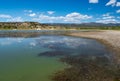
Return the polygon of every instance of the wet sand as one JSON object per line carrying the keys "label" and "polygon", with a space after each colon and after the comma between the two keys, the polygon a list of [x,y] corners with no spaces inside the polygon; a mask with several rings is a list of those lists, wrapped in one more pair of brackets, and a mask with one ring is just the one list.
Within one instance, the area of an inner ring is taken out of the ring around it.
{"label": "wet sand", "polygon": [[73,36],[84,37],[88,38],[92,38],[98,40],[103,43],[107,45],[109,47],[114,51],[116,55],[115,54],[115,58],[117,58],[119,64],[120,62],[120,31],[110,30],[101,30],[99,31],[90,31],[82,32],[72,33],[69,35]]}

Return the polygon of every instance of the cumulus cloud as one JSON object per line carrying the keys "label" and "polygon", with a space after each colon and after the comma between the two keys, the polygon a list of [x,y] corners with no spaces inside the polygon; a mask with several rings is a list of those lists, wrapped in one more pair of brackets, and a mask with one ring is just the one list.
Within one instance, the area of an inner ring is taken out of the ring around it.
{"label": "cumulus cloud", "polygon": [[116,13],[120,13],[120,9],[116,11]]}
{"label": "cumulus cloud", "polygon": [[117,2],[116,6],[119,7],[120,6],[120,2]]}
{"label": "cumulus cloud", "polygon": [[33,17],[37,15],[34,13],[29,14],[30,17]]}
{"label": "cumulus cloud", "polygon": [[64,21],[71,22],[81,22],[79,21],[84,20],[92,18],[92,16],[85,15],[75,12],[68,14],[64,17]]}
{"label": "cumulus cloud", "polygon": [[82,21],[80,20],[86,20],[92,18],[92,16],[87,15],[78,13],[76,12],[72,12],[74,13],[70,13],[64,16],[50,16],[42,14],[40,14],[38,18],[33,18],[33,20],[42,21],[43,20],[52,21],[56,21],[56,20],[60,21],[64,22],[62,21],[66,22],[79,23]]}
{"label": "cumulus cloud", "polygon": [[51,15],[55,13],[55,11],[47,11],[48,14]]}
{"label": "cumulus cloud", "polygon": [[0,14],[0,18],[7,19],[4,21],[11,22],[19,22],[24,20],[20,17],[14,17],[10,15],[2,14]]}
{"label": "cumulus cloud", "polygon": [[12,16],[4,14],[0,14],[0,18],[12,18]]}
{"label": "cumulus cloud", "polygon": [[98,3],[100,1],[96,0],[89,0],[89,3]]}
{"label": "cumulus cloud", "polygon": [[111,16],[110,13],[105,13],[107,14],[103,14],[102,17],[103,18],[101,18],[95,22],[99,23],[103,23],[105,24],[112,23],[120,23],[115,17],[116,16]]}
{"label": "cumulus cloud", "polygon": [[14,18],[7,19],[7,21],[12,22],[20,22],[24,20],[20,17],[12,17]]}
{"label": "cumulus cloud", "polygon": [[111,6],[109,5],[114,6],[116,5],[116,1],[118,0],[110,0],[106,5],[107,6]]}

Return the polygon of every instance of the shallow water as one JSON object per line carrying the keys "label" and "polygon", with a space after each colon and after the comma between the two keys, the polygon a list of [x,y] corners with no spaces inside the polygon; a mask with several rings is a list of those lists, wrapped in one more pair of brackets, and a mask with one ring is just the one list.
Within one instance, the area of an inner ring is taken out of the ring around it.
{"label": "shallow water", "polygon": [[[54,33],[50,34],[52,35],[45,34],[48,32],[40,34],[37,30],[37,36],[33,34],[32,36],[31,31],[29,32],[24,31],[24,33],[27,33],[27,36],[23,34],[20,32],[14,32],[14,35],[12,30],[11,32],[4,31],[5,32],[0,33],[0,75],[0,81],[51,81],[50,78],[51,75],[55,72],[59,70],[61,70],[68,66],[58,60],[62,57],[69,56],[84,55],[89,56],[89,58],[93,59],[98,56],[102,57],[106,57],[109,61],[110,64],[112,62],[109,50],[106,49],[105,45],[104,45],[100,43],[95,40],[82,38],[73,37],[60,35],[61,34],[54,35]],[[18,34],[18,33],[22,34],[22,36]]]}

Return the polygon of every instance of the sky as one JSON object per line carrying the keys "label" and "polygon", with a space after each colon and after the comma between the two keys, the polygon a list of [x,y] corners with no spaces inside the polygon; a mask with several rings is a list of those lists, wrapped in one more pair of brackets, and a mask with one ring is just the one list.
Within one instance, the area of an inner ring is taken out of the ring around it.
{"label": "sky", "polygon": [[120,0],[0,0],[0,22],[18,22],[31,21],[43,23],[87,23],[91,22],[102,23],[108,24],[106,23],[120,23]]}

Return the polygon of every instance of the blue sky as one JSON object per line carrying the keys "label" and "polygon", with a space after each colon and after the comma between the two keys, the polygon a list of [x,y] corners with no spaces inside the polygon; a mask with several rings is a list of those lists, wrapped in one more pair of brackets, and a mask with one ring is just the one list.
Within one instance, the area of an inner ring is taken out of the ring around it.
{"label": "blue sky", "polygon": [[90,22],[107,23],[120,23],[120,0],[0,0],[0,22],[6,22],[25,21],[32,21],[44,23],[83,23]]}

